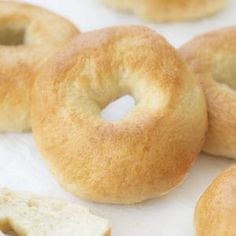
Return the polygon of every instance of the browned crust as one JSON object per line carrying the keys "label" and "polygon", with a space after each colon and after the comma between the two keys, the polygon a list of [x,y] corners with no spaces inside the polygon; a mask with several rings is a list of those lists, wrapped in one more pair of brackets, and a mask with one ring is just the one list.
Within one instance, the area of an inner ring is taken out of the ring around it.
{"label": "browned crust", "polygon": [[230,236],[236,235],[236,226],[235,228],[236,220],[236,171],[236,166],[232,166],[223,172],[215,179],[204,193],[199,200],[195,210],[195,220],[196,230],[197,236]]}
{"label": "browned crust", "polygon": [[234,158],[236,158],[236,95],[235,91],[236,61],[236,27],[231,27],[211,32],[195,38],[179,49],[182,57],[187,61],[201,83],[203,89],[207,98],[209,119],[209,126],[208,137],[203,150],[211,154]]}
{"label": "browned crust", "polygon": [[[154,32],[144,27],[134,26],[110,28],[83,34],[76,38],[73,42],[50,61],[35,83],[33,94],[32,113],[32,121],[34,136],[44,159],[53,173],[65,189],[81,197],[96,201],[118,203],[135,203],[164,194],[181,182],[201,149],[204,140],[207,123],[205,100],[202,91],[177,53],[163,38]],[[136,99],[137,105],[123,120],[113,123],[103,121],[100,117],[100,110],[111,101],[126,93],[131,93]]]}
{"label": "browned crust", "polygon": [[0,26],[9,25],[14,29],[14,27],[25,27],[25,44],[18,46],[8,46],[0,45],[0,122],[0,131],[22,131],[29,130],[31,127],[29,118],[30,96],[32,85],[36,76],[44,61],[55,52],[70,39],[79,33],[75,26],[67,20],[44,9],[27,4],[5,1],[0,1]]}
{"label": "browned crust", "polygon": [[106,233],[105,232],[104,236],[111,236],[111,229],[108,229]]}
{"label": "browned crust", "polygon": [[190,20],[202,18],[206,16],[211,15],[219,11],[225,6],[228,1],[226,0],[166,0],[132,0],[128,1],[124,0],[101,0],[106,4],[114,8],[125,10],[128,10],[133,12],[140,17],[147,20],[156,21],[173,21]]}

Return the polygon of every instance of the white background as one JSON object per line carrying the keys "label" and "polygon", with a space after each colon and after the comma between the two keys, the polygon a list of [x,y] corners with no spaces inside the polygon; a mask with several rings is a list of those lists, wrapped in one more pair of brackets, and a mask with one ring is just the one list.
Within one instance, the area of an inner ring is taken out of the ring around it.
{"label": "white background", "polygon": [[[201,155],[188,175],[183,185],[178,188],[167,195],[144,203],[130,206],[122,206],[99,204],[83,201],[65,192],[57,183],[51,175],[40,158],[33,141],[31,134],[0,134],[0,187],[6,187],[16,190],[23,190],[50,196],[58,197],[74,201],[87,206],[95,213],[109,219],[111,223],[114,236],[141,236],[145,235],[150,236],[154,235],[163,236],[190,236],[194,234],[193,219],[193,215],[195,204],[199,197],[215,176],[228,166],[233,164],[235,161],[220,158]],[[177,47],[184,43],[195,35],[216,28],[232,25],[236,23],[236,1],[231,0],[227,8],[219,14],[214,16],[197,22],[187,23],[175,23],[163,24],[143,22],[130,14],[114,12],[95,0],[31,0],[27,1],[33,3],[43,6],[68,18],[78,26],[82,31],[86,31],[114,25],[129,24],[140,24],[150,26],[166,37],[173,45]],[[107,118],[114,118],[119,115],[120,109],[126,109],[131,105],[127,98],[121,101],[118,106],[107,110],[104,113]]]}

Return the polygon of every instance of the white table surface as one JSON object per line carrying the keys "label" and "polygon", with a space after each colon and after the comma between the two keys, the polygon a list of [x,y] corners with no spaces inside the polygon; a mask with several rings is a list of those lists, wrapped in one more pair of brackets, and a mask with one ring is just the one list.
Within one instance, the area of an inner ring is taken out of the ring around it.
{"label": "white table surface", "polygon": [[[30,191],[39,194],[63,198],[71,201],[75,201],[90,208],[95,213],[109,219],[111,223],[114,236],[176,236],[189,236],[194,235],[193,220],[193,215],[195,204],[199,197],[216,175],[230,165],[232,165],[234,161],[221,158],[207,156],[202,154],[196,162],[182,185],[165,196],[140,204],[128,206],[123,206],[99,204],[83,201],[67,193],[61,188],[45,166],[38,153],[32,138],[31,134],[0,134],[0,187],[6,187],[16,190]],[[165,36],[173,45],[177,47],[195,35],[213,29],[236,24],[236,0],[231,0],[227,8],[218,15],[196,22],[188,23],[162,24],[145,22],[138,19],[133,15],[125,13],[117,13],[105,7],[95,0],[28,0],[28,2],[40,5],[67,17],[79,27],[82,31],[86,31],[114,25],[131,24],[140,24],[149,26],[156,30]],[[104,113],[107,118],[114,118],[120,114],[120,109],[128,109],[132,104],[126,99],[122,99],[118,106],[108,109]]]}

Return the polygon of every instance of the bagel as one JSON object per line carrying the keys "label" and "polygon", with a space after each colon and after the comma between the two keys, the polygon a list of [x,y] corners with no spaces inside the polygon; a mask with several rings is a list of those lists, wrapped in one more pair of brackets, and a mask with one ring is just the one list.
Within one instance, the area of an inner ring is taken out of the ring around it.
{"label": "bagel", "polygon": [[181,48],[180,52],[183,57],[188,63],[200,82],[205,93],[208,105],[209,125],[207,139],[203,149],[206,152],[218,156],[223,156],[232,158],[236,158],[236,85],[235,81],[236,71],[236,27],[231,27],[212,32],[196,37]]}
{"label": "bagel", "polygon": [[[207,116],[205,100],[202,90],[175,50],[159,35],[145,27],[133,26],[123,26],[110,28],[82,34],[50,60],[35,82],[32,99],[32,125],[34,137],[44,159],[55,176],[65,189],[81,197],[95,201],[126,204],[140,202],[163,194],[180,184],[201,149],[204,140],[207,123]],[[136,99],[136,106],[121,120],[114,122],[108,122],[102,119],[100,115],[101,110],[110,102],[126,94],[130,94]]]}
{"label": "bagel", "polygon": [[37,196],[27,193],[15,192],[5,189],[0,189],[0,236],[34,235],[54,236],[110,236],[110,228],[107,220],[89,213],[89,210],[74,203],[68,203],[62,200]]}
{"label": "bagel", "polygon": [[236,220],[236,166],[234,166],[229,168],[219,175],[208,188],[205,192],[201,197],[196,207],[195,212],[195,224],[196,228],[197,236],[232,236],[236,235],[236,226],[235,228]]}
{"label": "bagel", "polygon": [[191,20],[201,18],[216,13],[226,5],[227,0],[190,0],[192,1],[186,0],[132,0],[128,1],[122,0],[101,0],[106,4],[116,9],[127,10],[133,12],[140,17],[146,20],[157,21],[172,21]]}
{"label": "bagel", "polygon": [[26,4],[7,1],[0,1],[0,132],[11,131],[27,131],[31,129],[30,118],[30,96],[33,83],[38,71],[46,60],[71,38],[78,34],[78,30],[69,22],[65,19],[41,8]]}

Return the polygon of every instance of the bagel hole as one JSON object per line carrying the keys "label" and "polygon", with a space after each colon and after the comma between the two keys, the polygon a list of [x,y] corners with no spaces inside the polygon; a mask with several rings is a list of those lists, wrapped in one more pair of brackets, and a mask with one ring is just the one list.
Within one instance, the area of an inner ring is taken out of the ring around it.
{"label": "bagel hole", "polygon": [[213,67],[213,71],[212,72],[214,80],[222,84],[226,85],[231,88],[231,89],[236,90],[236,79],[235,81],[236,73],[236,66],[235,61],[236,63],[236,57],[235,55],[225,56],[225,54],[223,58],[222,59],[222,55],[218,55],[215,60],[212,69]]}
{"label": "bagel hole", "polygon": [[101,112],[100,114],[103,120],[111,122],[117,121],[122,119],[126,116],[128,112],[134,108],[136,104],[135,98],[132,96],[128,94],[121,97],[120,97],[114,101],[110,102]]}
{"label": "bagel hole", "polygon": [[17,233],[13,226],[7,221],[4,222],[4,223],[0,225],[0,233],[1,231],[4,235],[9,236],[24,236],[21,234]]}
{"label": "bagel hole", "polygon": [[7,46],[15,46],[24,45],[24,41],[26,29],[26,25],[23,23],[17,22],[14,24],[15,23],[11,24],[0,25],[0,45]]}

